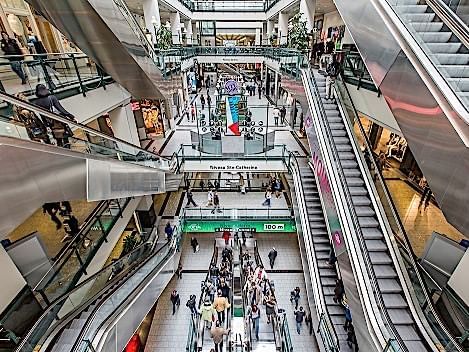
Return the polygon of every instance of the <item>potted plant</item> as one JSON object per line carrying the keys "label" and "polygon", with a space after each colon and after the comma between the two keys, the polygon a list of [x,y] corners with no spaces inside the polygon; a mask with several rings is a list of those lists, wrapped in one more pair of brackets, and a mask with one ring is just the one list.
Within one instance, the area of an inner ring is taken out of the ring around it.
{"label": "potted plant", "polygon": [[136,231],[132,231],[132,233],[126,236],[123,240],[123,248],[120,257],[122,257],[126,255],[136,248],[140,242],[140,239]]}
{"label": "potted plant", "polygon": [[289,20],[288,43],[288,47],[302,51],[308,49],[309,38],[306,26],[306,21],[302,21],[302,13],[298,13]]}
{"label": "potted plant", "polygon": [[156,36],[156,45],[159,50],[167,50],[171,48],[172,46],[172,34],[170,30],[165,26],[161,26],[158,30]]}

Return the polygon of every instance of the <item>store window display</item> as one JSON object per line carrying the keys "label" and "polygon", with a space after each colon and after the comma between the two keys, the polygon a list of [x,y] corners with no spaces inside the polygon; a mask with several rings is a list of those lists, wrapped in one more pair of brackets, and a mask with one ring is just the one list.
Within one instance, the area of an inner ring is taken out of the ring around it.
{"label": "store window display", "polygon": [[141,140],[164,136],[165,130],[165,113],[163,104],[157,100],[144,99],[140,100],[131,100],[131,106],[135,117]]}

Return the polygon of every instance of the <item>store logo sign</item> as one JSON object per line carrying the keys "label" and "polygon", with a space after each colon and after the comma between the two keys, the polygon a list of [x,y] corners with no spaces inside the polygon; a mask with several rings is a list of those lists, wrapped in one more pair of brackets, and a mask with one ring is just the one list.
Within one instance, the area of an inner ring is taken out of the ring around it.
{"label": "store logo sign", "polygon": [[266,223],[265,225],[264,223],[264,231],[284,231],[285,227],[285,224],[270,224]]}
{"label": "store logo sign", "polygon": [[225,88],[225,92],[229,95],[234,95],[238,93],[238,84],[236,80],[230,79],[231,80],[227,80],[224,87]]}
{"label": "store logo sign", "polygon": [[201,230],[203,228],[198,224],[190,224],[187,226],[187,230],[190,232],[193,232]]}

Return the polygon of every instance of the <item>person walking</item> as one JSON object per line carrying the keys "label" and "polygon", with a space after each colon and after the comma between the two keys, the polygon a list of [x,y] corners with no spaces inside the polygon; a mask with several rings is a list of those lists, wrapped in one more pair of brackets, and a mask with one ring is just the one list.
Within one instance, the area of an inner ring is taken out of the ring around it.
{"label": "person walking", "polygon": [[294,314],[295,316],[296,325],[297,333],[300,334],[303,321],[306,314],[306,313],[301,305],[299,310],[295,310]]}
{"label": "person walking", "polygon": [[345,306],[345,318],[344,329],[346,332],[351,325],[352,325],[352,317],[351,312],[347,303]]}
{"label": "person walking", "polygon": [[242,174],[240,174],[239,179],[239,186],[241,194],[246,194],[246,191],[245,182],[244,178]]}
{"label": "person walking", "polygon": [[332,62],[327,66],[326,71],[326,96],[325,100],[333,100],[333,94],[332,87],[338,74],[339,74],[340,66],[339,62],[337,62],[335,55],[332,55]]}
{"label": "person walking", "polygon": [[22,52],[16,39],[10,38],[7,32],[3,31],[1,33],[2,38],[0,42],[0,46],[5,55],[11,56],[7,58],[9,60],[11,68],[21,80],[21,84],[26,84],[27,77],[23,70],[21,61],[25,60]]}
{"label": "person walking", "polygon": [[178,267],[176,271],[176,275],[178,279],[182,279],[182,270],[183,268],[181,262],[180,264],[179,262]]}
{"label": "person walking", "polygon": [[222,235],[222,237],[225,243],[225,246],[228,246],[230,238],[230,232],[228,231],[224,231]]}
{"label": "person walking", "polygon": [[190,308],[191,314],[195,315],[197,314],[196,303],[196,295],[190,295],[190,297],[188,301],[186,303],[186,307]]}
{"label": "person walking", "polygon": [[67,214],[63,223],[65,226],[66,224],[65,230],[66,234],[62,240],[62,242],[64,242],[73,239],[79,232],[79,223],[77,218],[72,214]]}
{"label": "person walking", "polygon": [[282,124],[285,123],[286,111],[286,110],[285,106],[282,106],[281,110],[280,108],[280,115],[281,119],[280,120]]}
{"label": "person walking", "polygon": [[194,104],[191,104],[191,121],[194,122],[196,117],[196,110]]}
{"label": "person walking", "polygon": [[50,217],[50,218],[56,225],[56,229],[58,230],[62,227],[62,223],[58,217],[57,216],[57,212],[59,211],[60,207],[60,203],[56,202],[49,202],[51,203],[46,203],[42,206],[43,210],[43,214],[48,213]]}
{"label": "person walking", "polygon": [[167,241],[170,242],[172,238],[173,232],[173,228],[170,223],[171,222],[167,222],[166,226],[165,227],[165,233]]}
{"label": "person walking", "polygon": [[243,246],[246,246],[246,236],[245,231],[241,231],[242,243]]}
{"label": "person walking", "polygon": [[217,312],[218,320],[219,322],[220,320],[223,324],[225,321],[225,310],[229,308],[230,306],[226,298],[222,296],[222,291],[218,289],[217,296],[213,302],[213,306]]}
{"label": "person walking", "polygon": [[358,352],[359,350],[358,344],[355,333],[353,324],[351,324],[348,329],[347,334],[347,338],[346,340],[348,345],[350,349],[354,348],[354,352]]}
{"label": "person walking", "polygon": [[198,252],[199,248],[199,245],[197,239],[195,237],[191,237],[191,247],[193,248],[193,252],[195,253]]}
{"label": "person walking", "polygon": [[193,195],[192,190],[190,187],[187,192],[187,202],[186,207],[187,207],[191,204],[195,207],[197,207],[197,205],[193,199]]}
{"label": "person walking", "polygon": [[173,290],[170,297],[170,300],[172,304],[172,315],[174,315],[176,311],[176,307],[179,307],[180,305],[180,298],[179,294],[177,290]]}
{"label": "person walking", "polygon": [[334,294],[333,301],[336,303],[341,303],[345,292],[342,280],[337,278],[334,290]]}
{"label": "person walking", "polygon": [[211,104],[211,100],[212,102],[210,95],[207,94],[207,99],[206,99],[209,110],[210,110]]}
{"label": "person walking", "polygon": [[261,99],[262,95],[262,83],[259,83],[257,89],[258,87],[258,98]]}
{"label": "person walking", "polygon": [[[22,123],[26,129],[28,133],[29,138],[34,141],[50,144],[46,126],[40,118],[33,112],[27,109],[23,108],[18,105],[13,105],[14,118]],[[17,93],[15,96],[19,99],[24,101],[29,102],[26,96],[22,93]]]}
{"label": "person walking", "polygon": [[297,287],[292,291],[291,292],[290,301],[295,303],[295,309],[298,309],[298,303],[300,299],[300,289],[301,288]]}
{"label": "person walking", "polygon": [[215,345],[215,352],[222,352],[223,350],[223,337],[229,334],[230,333],[230,329],[224,329],[221,325],[220,321],[217,321],[215,325],[211,330],[211,336]]}
{"label": "person walking", "polygon": [[212,209],[211,213],[214,214],[216,210],[218,214],[222,212],[220,209],[220,202],[219,197],[217,191],[214,191],[213,194],[213,211]]}
{"label": "person walking", "polygon": [[276,307],[277,303],[274,296],[273,295],[269,293],[269,294],[266,299],[265,304],[266,308],[267,322],[269,324],[271,320],[271,316],[275,314]]}
{"label": "person walking", "polygon": [[215,319],[216,311],[213,307],[208,297],[206,297],[204,301],[203,305],[200,310],[201,318],[205,323],[206,327],[207,328],[211,328],[212,324],[212,321],[216,320]]}
{"label": "person walking", "polygon": [[270,264],[271,269],[273,269],[276,258],[278,253],[277,252],[275,248],[276,247],[271,247],[273,248],[269,251],[268,256]]}
{"label": "person walking", "polygon": [[270,189],[267,189],[265,193],[265,199],[263,203],[261,204],[264,206],[266,206],[271,207],[271,203],[272,193]]}
{"label": "person walking", "polygon": [[250,312],[253,328],[253,329],[255,333],[256,340],[259,341],[259,331],[260,315],[260,311],[257,305],[255,304],[254,303],[251,307],[251,312]]}
{"label": "person walking", "polygon": [[309,335],[312,335],[313,331],[313,323],[311,313],[310,311],[306,316],[305,318],[305,322],[309,328]]}
{"label": "person walking", "polygon": [[274,122],[275,126],[279,126],[278,125],[280,114],[280,112],[278,108],[276,106],[273,111]]}
{"label": "person walking", "polygon": [[204,110],[205,104],[206,100],[205,102],[205,98],[204,95],[201,95],[200,100],[202,108],[202,110]]}
{"label": "person walking", "polygon": [[207,194],[207,202],[206,206],[208,207],[213,205],[213,195],[214,191],[211,189],[210,189]]}
{"label": "person walking", "polygon": [[[72,121],[76,121],[74,116],[66,110],[60,103],[58,99],[55,95],[51,94],[44,84],[38,84],[35,90],[35,94],[37,98],[34,103],[39,106],[49,111],[54,113],[56,112],[60,115],[67,118]],[[58,146],[63,147],[70,148],[69,139],[73,134],[70,128],[67,124],[49,118],[43,117],[43,121],[45,122],[47,126],[51,128],[53,136],[56,140]]]}

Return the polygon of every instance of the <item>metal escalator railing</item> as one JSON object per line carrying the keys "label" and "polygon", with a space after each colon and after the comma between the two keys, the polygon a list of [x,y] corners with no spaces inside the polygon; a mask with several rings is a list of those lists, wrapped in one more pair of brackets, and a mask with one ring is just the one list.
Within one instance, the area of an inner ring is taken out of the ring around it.
{"label": "metal escalator railing", "polygon": [[359,249],[364,260],[365,267],[371,288],[364,284],[364,286],[367,291],[367,297],[374,297],[376,304],[376,312],[367,312],[369,314],[382,317],[385,323],[378,323],[376,333],[382,346],[390,340],[395,340],[398,345],[400,350],[408,352],[408,350],[394,326],[385,306],[376,277],[368,250],[367,249],[358,219],[347,184],[345,176],[341,166],[339,157],[327,119],[318,87],[313,75],[305,70],[303,73],[305,86],[307,93],[311,94],[311,98],[310,102],[311,108],[315,110],[315,114],[318,118],[319,123],[328,148],[328,154],[332,161],[333,166],[338,179],[337,179],[344,194],[344,201],[352,222],[353,230],[358,236],[354,236],[358,241]]}
{"label": "metal escalator railing", "polygon": [[339,351],[339,343],[336,331],[334,330],[332,322],[327,310],[324,294],[321,288],[320,274],[318,267],[319,262],[315,254],[313,247],[312,238],[308,218],[307,208],[304,193],[299,164],[296,155],[290,152],[286,162],[290,173],[293,177],[299,212],[301,223],[300,225],[302,229],[308,263],[308,268],[312,282],[312,286],[313,298],[316,306],[315,310],[319,321],[318,332],[325,348],[327,352],[334,352]]}
{"label": "metal escalator railing", "polygon": [[[113,310],[109,314],[120,308],[120,304],[131,295],[133,290],[166,260],[168,256],[178,250],[181,232],[176,228],[172,240],[157,249],[156,242],[145,242],[124,257],[105,267],[98,272],[81,283],[71,291],[56,299],[46,310],[41,317],[17,347],[16,352],[32,352],[37,350],[50,348],[51,344],[57,344],[62,342],[62,335],[73,340],[69,343],[71,351],[81,350],[86,346],[92,349],[96,347],[91,344],[98,328],[102,328],[108,316],[101,313],[97,319],[96,313],[102,305],[120,289],[126,289],[130,294],[121,295],[113,300]],[[78,324],[80,327],[75,337],[62,333],[67,329],[73,329],[73,321],[77,319],[85,319],[86,324]],[[145,267],[150,274],[139,276],[133,275],[141,272]],[[124,287],[127,285],[131,283],[132,287]],[[82,315],[85,311],[87,315]]]}
{"label": "metal escalator railing", "polygon": [[247,281],[245,268],[250,264],[245,262],[243,248],[241,239],[240,241],[239,239],[237,245],[240,250],[239,252],[240,274],[241,291],[243,307],[244,317],[244,326],[246,333],[246,337],[247,341],[246,350],[247,352],[251,351],[253,345],[252,342],[252,318],[250,313],[250,309],[247,309],[250,305],[248,301],[248,296],[246,290],[246,283]]}
{"label": "metal escalator railing", "polygon": [[113,201],[106,200],[101,202],[82,226],[80,230],[61,251],[59,255],[55,258],[54,263],[33,289],[35,292],[39,293],[41,297],[48,305],[73,288],[80,279],[82,275],[86,275],[86,269],[89,264],[97,252],[116,222],[121,217],[123,211],[130,201],[130,197],[125,199],[117,199]]}
{"label": "metal escalator railing", "polygon": [[[0,135],[24,139],[31,139],[51,144],[54,139],[48,125],[60,125],[64,126],[65,134],[73,134],[68,139],[57,143],[61,146],[87,154],[97,155],[119,160],[135,163],[155,168],[169,169],[169,160],[127,142],[71,120],[67,118],[35,105],[17,98],[7,93],[0,92],[0,99],[12,105],[18,113],[0,121]],[[27,115],[29,120],[25,122],[21,120],[20,114]]]}
{"label": "metal escalator railing", "polygon": [[[362,147],[363,155],[367,154],[369,157],[369,162],[364,161],[363,165],[367,165],[370,173],[369,179],[373,180],[377,195],[383,207],[384,213],[391,228],[398,242],[398,247],[401,253],[402,258],[406,259],[413,273],[415,274],[411,280],[415,290],[422,293],[423,299],[418,302],[432,331],[438,338],[447,351],[458,351],[462,352],[463,348],[445,325],[437,311],[430,296],[430,291],[423,277],[422,267],[417,263],[417,257],[414,252],[411,244],[394,203],[390,192],[376,162],[371,144],[365,131],[362,125],[346,85],[341,76],[336,81],[336,89],[343,111],[347,112],[348,116],[346,123],[348,122],[351,130],[358,132],[358,138],[351,136],[356,144]],[[358,130],[353,128],[354,126],[358,126]],[[359,139],[363,143],[358,143]]]}

